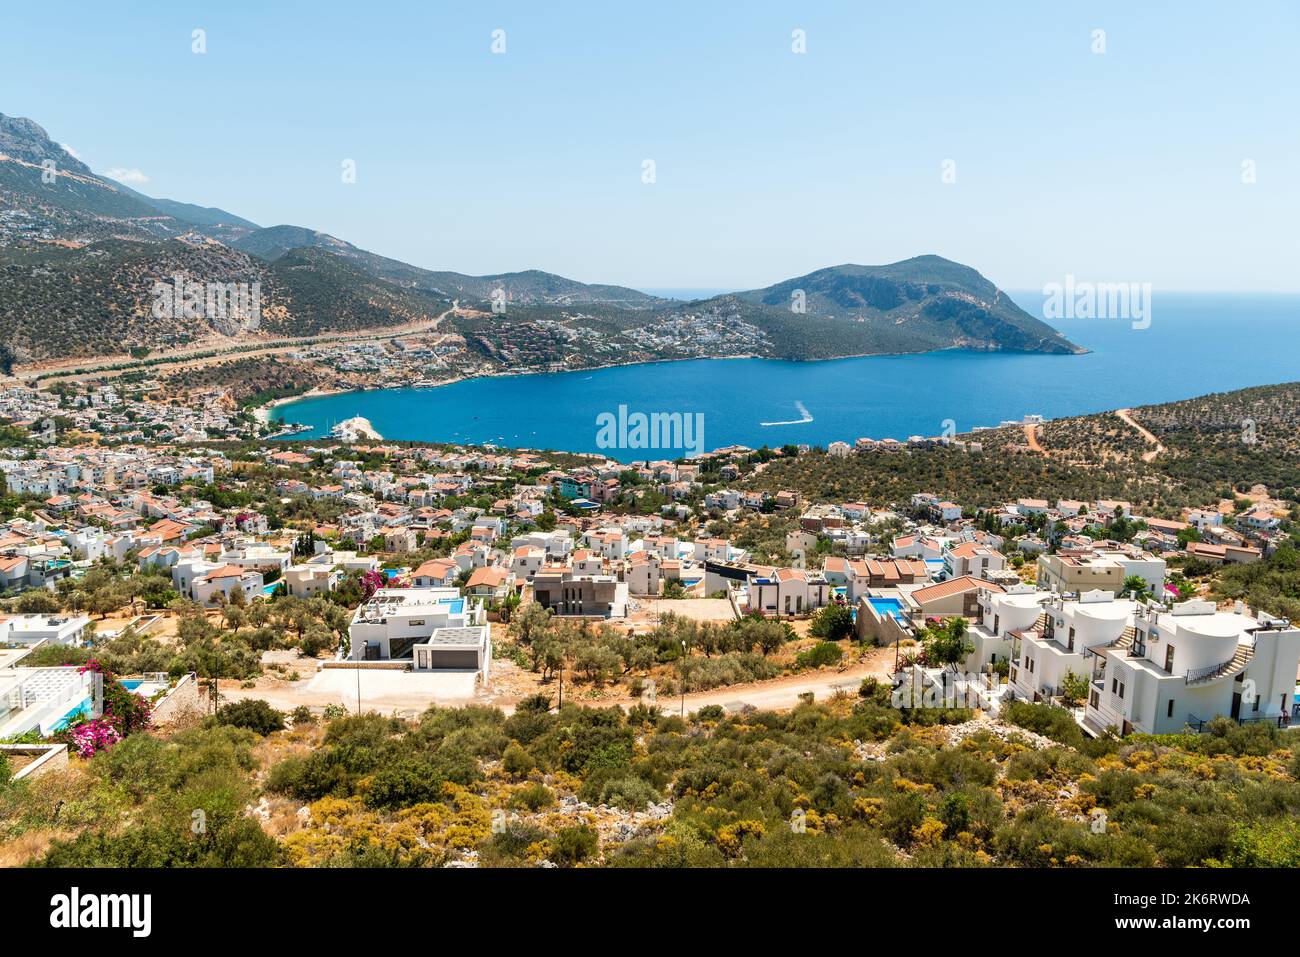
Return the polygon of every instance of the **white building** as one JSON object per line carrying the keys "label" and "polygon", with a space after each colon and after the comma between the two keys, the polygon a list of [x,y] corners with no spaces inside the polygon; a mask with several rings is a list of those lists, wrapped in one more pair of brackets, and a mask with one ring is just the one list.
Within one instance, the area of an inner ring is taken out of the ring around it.
{"label": "white building", "polygon": [[1206,721],[1223,715],[1240,721],[1289,721],[1292,715],[1300,653],[1300,629],[1263,613],[1249,613],[1239,604],[1235,611],[1219,611],[1212,602],[1195,600],[1169,606],[1150,601],[1137,608],[1132,631],[1113,643],[1092,648],[1093,666],[1084,722],[1095,733],[1114,726],[1122,733],[1173,733],[1190,726],[1199,730]]}
{"label": "white building", "polygon": [[413,670],[418,672],[435,671],[477,671],[481,681],[487,682],[492,656],[490,629],[485,623],[479,625],[435,628],[428,640],[412,645]]}
{"label": "white building", "polygon": [[1044,613],[1034,627],[1016,632],[1009,681],[1012,692],[1017,697],[1032,701],[1057,696],[1068,673],[1086,679],[1092,672],[1089,649],[1118,641],[1129,627],[1137,604],[1130,600],[1118,599],[1108,590],[1092,590],[1071,601],[1055,594],[1043,607]]}
{"label": "white building", "polygon": [[341,572],[333,567],[321,564],[303,563],[286,569],[283,576],[287,594],[297,598],[310,598],[329,593],[335,589],[342,576]]}
{"label": "white building", "polygon": [[16,614],[0,620],[0,643],[29,646],[42,642],[49,642],[53,644],[79,646],[89,637],[91,620],[85,616],[60,616],[41,614]]}
{"label": "white building", "polygon": [[1032,585],[1023,584],[1011,586],[1004,592],[981,588],[978,597],[978,610],[975,622],[968,627],[967,638],[975,648],[964,664],[966,672],[978,672],[1001,661],[1011,661],[1016,633],[1035,628],[1044,610],[1043,606],[1051,597],[1050,593],[1036,590]]}
{"label": "white building", "polygon": [[349,631],[353,660],[382,660],[408,657],[417,643],[427,642],[437,629],[469,627],[484,624],[481,606],[461,596],[457,588],[382,588],[356,609]]}

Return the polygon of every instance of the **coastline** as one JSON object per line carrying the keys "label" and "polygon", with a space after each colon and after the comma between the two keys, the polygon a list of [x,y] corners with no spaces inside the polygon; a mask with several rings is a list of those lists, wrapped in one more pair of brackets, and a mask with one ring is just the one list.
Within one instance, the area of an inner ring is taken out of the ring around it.
{"label": "coastline", "polygon": [[[604,363],[572,369],[552,370],[511,369],[495,372],[456,376],[430,384],[417,385],[413,383],[399,386],[382,386],[374,388],[332,389],[314,388],[299,395],[283,397],[256,407],[252,413],[257,420],[269,425],[276,424],[269,418],[272,410],[310,399],[336,395],[388,390],[393,388],[412,389],[435,389],[470,380],[532,376],[565,375],[619,368],[695,361],[766,360],[778,362],[803,363],[835,362],[843,360],[934,355],[951,352],[967,352],[984,355],[1013,354],[1056,356],[1071,358],[1092,353],[1090,349],[1075,353],[1035,353],[1006,350],[973,350],[954,346],[948,348],[909,352],[877,352],[817,358],[794,358],[747,354],[663,358]],[[279,419],[283,424],[294,424]]]}

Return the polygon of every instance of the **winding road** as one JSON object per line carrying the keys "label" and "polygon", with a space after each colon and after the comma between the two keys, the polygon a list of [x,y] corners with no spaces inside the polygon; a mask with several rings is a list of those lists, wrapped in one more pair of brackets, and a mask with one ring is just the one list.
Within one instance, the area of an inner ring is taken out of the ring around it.
{"label": "winding road", "polygon": [[1160,453],[1166,450],[1154,434],[1136,422],[1132,417],[1132,410],[1127,408],[1115,410],[1116,416],[1139,433],[1149,445],[1154,448],[1142,454],[1142,461],[1151,462]]}

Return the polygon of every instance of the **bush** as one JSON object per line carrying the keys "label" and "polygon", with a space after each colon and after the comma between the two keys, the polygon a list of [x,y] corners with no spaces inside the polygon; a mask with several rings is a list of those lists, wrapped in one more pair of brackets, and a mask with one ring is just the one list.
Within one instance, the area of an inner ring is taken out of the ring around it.
{"label": "bush", "polygon": [[799,653],[796,659],[797,666],[801,668],[819,668],[837,664],[843,657],[842,649],[833,641],[822,641],[816,645]]}
{"label": "bush", "polygon": [[834,603],[819,610],[810,627],[810,635],[833,642],[851,637],[854,633],[855,628],[852,611],[847,605]]}
{"label": "bush", "polygon": [[779,666],[759,655],[746,652],[731,652],[720,656],[711,658],[694,657],[683,659],[679,665],[684,683],[688,692],[707,690],[719,687],[750,682],[775,677],[782,672]]}
{"label": "bush", "polygon": [[1001,712],[1003,719],[1011,723],[1069,746],[1078,747],[1084,740],[1082,732],[1072,714],[1067,710],[1055,705],[1014,701],[1005,704]]}
{"label": "bush", "polygon": [[609,780],[604,784],[600,792],[599,803],[627,810],[643,810],[648,804],[656,802],[660,799],[660,795],[653,786],[642,778],[634,776],[624,776]]}
{"label": "bush", "polygon": [[260,699],[247,699],[223,706],[216,712],[216,720],[218,724],[248,729],[262,736],[285,729],[284,715],[270,706],[267,701]]}
{"label": "bush", "polygon": [[510,803],[512,807],[523,807],[530,811],[535,812],[554,803],[554,793],[548,788],[539,782],[532,782],[521,789],[511,796]]}
{"label": "bush", "polygon": [[515,776],[523,776],[536,768],[536,762],[526,749],[516,743],[512,743],[506,749],[502,758],[502,768],[508,773]]}
{"label": "bush", "polygon": [[589,858],[598,852],[599,843],[596,831],[589,826],[581,825],[561,829],[556,835],[553,854],[559,863],[576,864]]}

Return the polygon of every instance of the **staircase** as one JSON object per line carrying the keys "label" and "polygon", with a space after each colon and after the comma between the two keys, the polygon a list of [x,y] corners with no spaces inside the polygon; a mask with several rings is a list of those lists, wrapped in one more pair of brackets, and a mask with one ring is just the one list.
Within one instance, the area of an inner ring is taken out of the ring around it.
{"label": "staircase", "polygon": [[1254,656],[1254,645],[1239,645],[1232,659],[1203,673],[1188,673],[1185,682],[1187,686],[1200,686],[1227,677],[1234,676],[1245,669]]}

